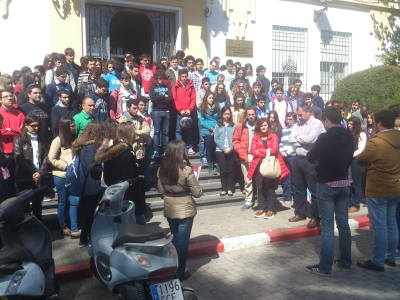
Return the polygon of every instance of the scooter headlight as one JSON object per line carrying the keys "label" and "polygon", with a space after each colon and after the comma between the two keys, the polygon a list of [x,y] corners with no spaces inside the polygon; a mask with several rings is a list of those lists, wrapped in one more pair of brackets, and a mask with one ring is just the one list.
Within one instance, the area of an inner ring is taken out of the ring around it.
{"label": "scooter headlight", "polygon": [[26,273],[27,272],[17,272],[14,276],[9,285],[6,291],[6,294],[14,294],[17,292],[20,285]]}
{"label": "scooter headlight", "polygon": [[138,256],[135,256],[135,260],[138,264],[139,265],[142,267],[148,268],[151,267],[151,263],[150,262],[146,257],[140,255],[136,255]]}

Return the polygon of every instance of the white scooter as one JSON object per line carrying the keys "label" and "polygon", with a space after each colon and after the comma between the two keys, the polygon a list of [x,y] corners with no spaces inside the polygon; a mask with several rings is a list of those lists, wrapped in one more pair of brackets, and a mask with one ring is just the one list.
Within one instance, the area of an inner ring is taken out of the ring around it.
{"label": "white scooter", "polygon": [[139,177],[134,179],[113,185],[107,188],[99,205],[96,209],[90,237],[91,247],[89,251],[91,269],[96,278],[113,292],[116,299],[130,300],[143,299],[166,300],[196,300],[197,298],[192,289],[183,287],[178,279],[174,279],[174,274],[178,266],[178,258],[176,250],[172,243],[173,235],[165,236],[164,230],[157,226],[144,226],[136,224],[135,213],[135,204],[131,201],[123,200],[125,192],[132,184],[140,192],[144,185],[143,178]]}
{"label": "white scooter", "polygon": [[52,256],[52,237],[47,227],[34,217],[23,213],[24,207],[33,201],[35,193],[39,193],[47,187],[43,187],[34,191],[30,190],[21,192],[17,197],[11,198],[4,201],[0,204],[0,231],[3,245],[0,251],[0,299],[16,299],[20,300],[27,299],[56,299],[59,292],[59,286],[55,278],[55,265]]}

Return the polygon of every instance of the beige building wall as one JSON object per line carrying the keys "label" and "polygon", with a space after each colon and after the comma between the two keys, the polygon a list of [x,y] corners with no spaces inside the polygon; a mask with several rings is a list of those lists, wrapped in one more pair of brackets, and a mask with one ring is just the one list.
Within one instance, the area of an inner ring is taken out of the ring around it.
{"label": "beige building wall", "polygon": [[[133,1],[126,0],[123,6],[128,7],[130,3],[134,4],[136,2],[147,3],[151,5],[157,5],[181,7],[182,11],[181,45],[186,54],[190,54],[197,58],[202,58],[207,61],[207,19],[204,13],[207,2],[206,0],[155,0]],[[82,4],[83,0],[73,0],[69,1],[71,7],[63,8],[62,5],[63,1],[59,0],[57,1],[49,1],[50,8],[51,36],[51,52],[63,52],[66,47],[71,47],[75,50],[77,59],[82,56],[83,41],[82,12]],[[89,3],[104,5],[120,6],[121,4],[117,3],[113,4],[113,0],[108,3],[100,2],[94,0]],[[151,6],[147,9],[151,10]]]}

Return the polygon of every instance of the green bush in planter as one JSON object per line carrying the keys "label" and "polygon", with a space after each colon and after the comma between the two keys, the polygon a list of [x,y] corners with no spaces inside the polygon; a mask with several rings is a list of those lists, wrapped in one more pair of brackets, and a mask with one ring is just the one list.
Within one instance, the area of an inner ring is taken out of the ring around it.
{"label": "green bush in planter", "polygon": [[366,101],[369,103],[372,110],[376,110],[387,109],[391,104],[400,103],[400,67],[396,66],[377,66],[347,76],[338,83],[331,97],[331,100],[339,100],[347,102],[349,109],[351,108],[351,102],[355,99],[359,99],[361,102]]}

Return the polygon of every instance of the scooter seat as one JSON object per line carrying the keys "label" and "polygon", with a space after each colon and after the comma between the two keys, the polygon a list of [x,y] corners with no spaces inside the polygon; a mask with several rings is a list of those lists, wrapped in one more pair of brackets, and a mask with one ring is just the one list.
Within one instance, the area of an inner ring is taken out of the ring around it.
{"label": "scooter seat", "polygon": [[135,224],[129,224],[123,228],[119,233],[112,245],[112,249],[118,246],[122,246],[125,243],[143,243],[154,240],[165,238],[165,234],[163,229],[158,226],[146,226]]}
{"label": "scooter seat", "polygon": [[17,248],[12,248],[5,250],[0,251],[0,265],[5,265],[15,263],[19,263],[23,261],[30,261],[35,262],[36,258],[30,250],[22,246]]}

